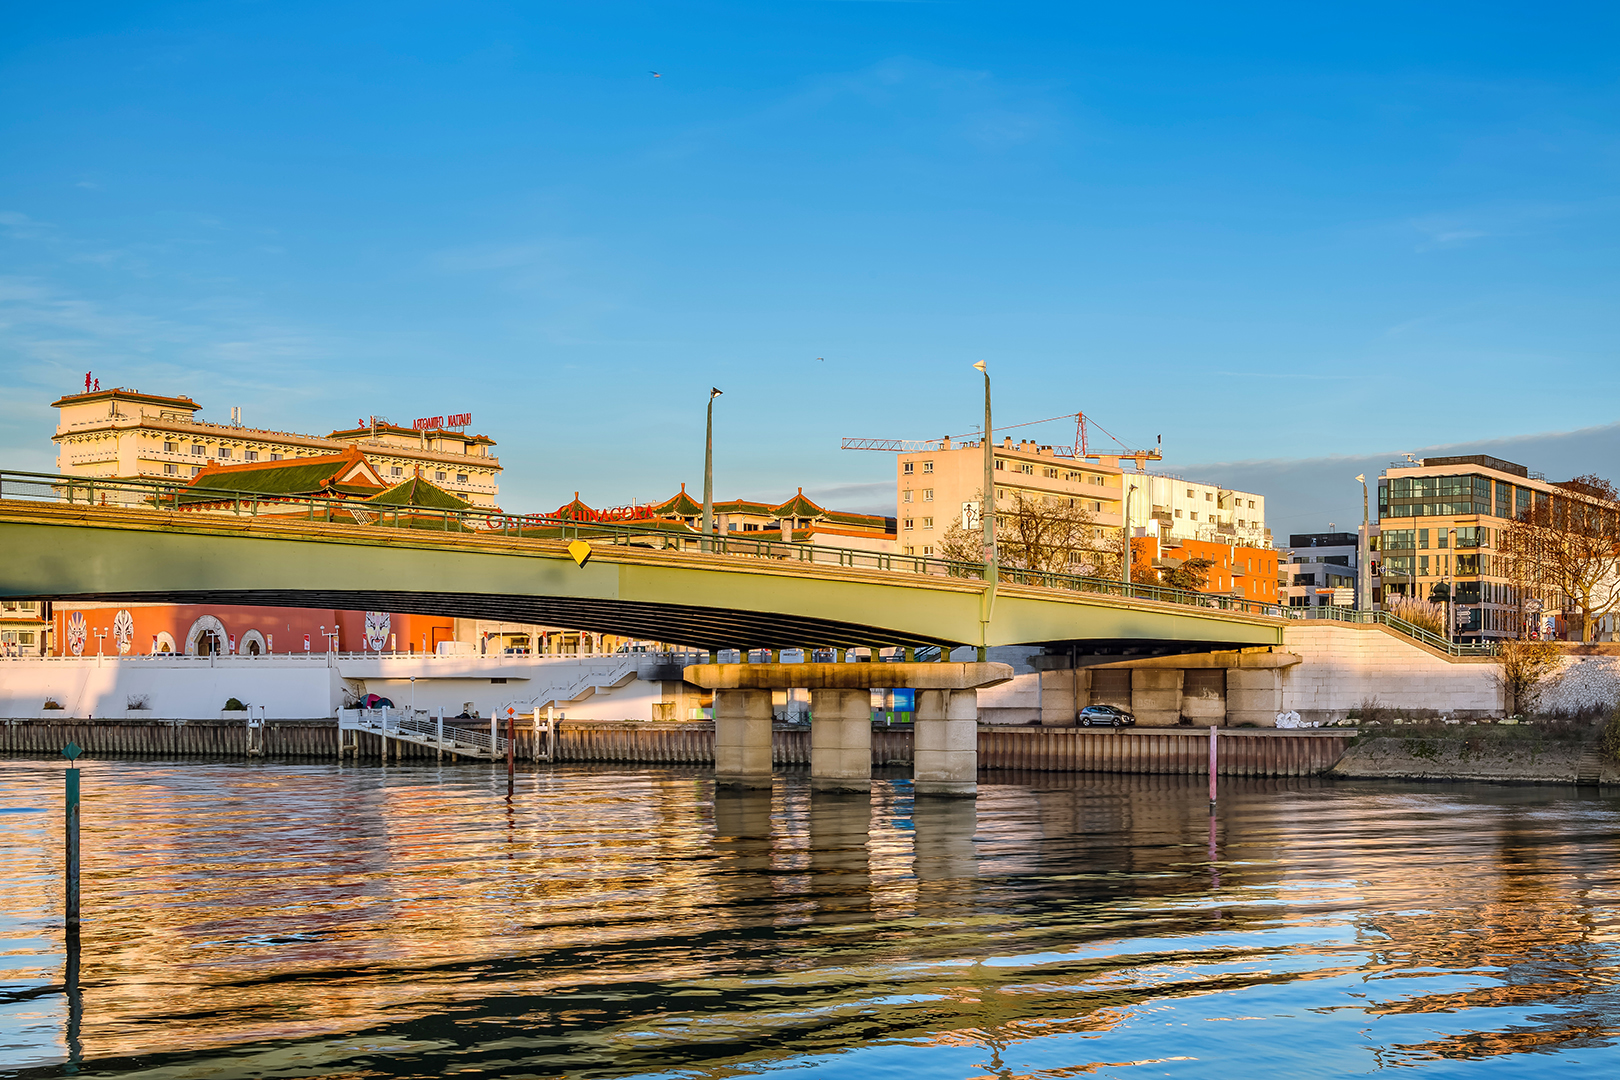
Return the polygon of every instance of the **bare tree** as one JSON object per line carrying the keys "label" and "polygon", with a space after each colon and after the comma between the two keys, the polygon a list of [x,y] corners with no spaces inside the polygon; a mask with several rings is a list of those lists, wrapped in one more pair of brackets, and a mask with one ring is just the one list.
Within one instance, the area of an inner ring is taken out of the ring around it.
{"label": "bare tree", "polygon": [[1534,710],[1541,685],[1546,677],[1560,665],[1562,653],[1558,646],[1551,642],[1511,640],[1502,643],[1497,659],[1501,669],[1498,680],[1505,692],[1508,713],[1527,713]]}
{"label": "bare tree", "polygon": [[[997,512],[995,530],[1000,564],[1006,568],[1110,578],[1119,576],[1120,555],[1080,500],[1061,496],[1029,496],[1017,491],[1009,508]],[[943,535],[939,550],[946,559],[965,562],[983,562],[982,536],[978,530],[970,532],[954,522]]]}
{"label": "bare tree", "polygon": [[1610,482],[1594,475],[1586,475],[1554,486],[1561,490],[1549,496],[1537,492],[1532,505],[1503,531],[1501,546],[1512,579],[1526,595],[1535,595],[1575,614],[1580,620],[1580,641],[1591,641],[1594,624],[1620,607],[1620,493]]}

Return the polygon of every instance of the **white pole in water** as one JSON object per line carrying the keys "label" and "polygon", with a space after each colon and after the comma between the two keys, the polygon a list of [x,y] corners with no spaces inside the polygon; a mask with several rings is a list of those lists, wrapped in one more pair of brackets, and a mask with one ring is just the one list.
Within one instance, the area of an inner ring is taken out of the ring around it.
{"label": "white pole in water", "polygon": [[444,710],[442,706],[436,710],[436,728],[437,760],[442,762],[443,756],[444,724]]}
{"label": "white pole in water", "polygon": [[1209,800],[1212,807],[1217,803],[1217,777],[1218,755],[1217,745],[1218,729],[1214,724],[1209,727]]}

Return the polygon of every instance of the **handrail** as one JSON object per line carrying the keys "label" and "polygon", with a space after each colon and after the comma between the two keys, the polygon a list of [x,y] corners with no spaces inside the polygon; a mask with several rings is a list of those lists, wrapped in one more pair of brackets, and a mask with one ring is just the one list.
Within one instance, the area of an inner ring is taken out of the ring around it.
{"label": "handrail", "polygon": [[1290,609],[1300,613],[1294,617],[1309,620],[1321,620],[1384,625],[1433,649],[1455,656],[1493,656],[1500,652],[1500,645],[1490,642],[1478,644],[1452,642],[1441,636],[1384,611],[1365,611],[1343,607],[1328,606]]}
{"label": "handrail", "polygon": [[[203,513],[349,524],[363,528],[404,528],[522,539],[567,540],[586,539],[617,546],[708,555],[757,558],[983,581],[986,564],[759,538],[729,532],[710,535],[633,522],[585,522],[543,514],[513,514],[487,509],[455,510],[354,503],[337,498],[269,496],[263,493],[210,488],[204,501],[187,484],[0,470],[0,498],[34,499],[97,507],[146,507],[180,513]],[[1003,583],[1179,605],[1272,618],[1295,618],[1289,609],[1278,604],[1118,580],[1002,566],[998,578]]]}

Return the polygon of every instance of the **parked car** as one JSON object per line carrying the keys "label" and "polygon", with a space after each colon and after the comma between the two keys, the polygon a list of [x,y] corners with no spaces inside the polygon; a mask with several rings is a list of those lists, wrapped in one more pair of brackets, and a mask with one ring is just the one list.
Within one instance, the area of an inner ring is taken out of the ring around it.
{"label": "parked car", "polygon": [[1111,705],[1090,705],[1081,710],[1079,720],[1080,726],[1109,726],[1113,727],[1132,726],[1136,724],[1135,717],[1127,711]]}

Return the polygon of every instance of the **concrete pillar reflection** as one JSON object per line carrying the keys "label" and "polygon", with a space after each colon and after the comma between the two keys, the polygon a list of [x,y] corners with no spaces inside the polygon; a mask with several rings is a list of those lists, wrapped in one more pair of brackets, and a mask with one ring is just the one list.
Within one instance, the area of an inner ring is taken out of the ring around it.
{"label": "concrete pillar reflection", "polygon": [[[728,872],[743,875],[767,874],[771,871],[772,849],[772,793],[769,789],[725,787],[716,789],[714,804],[715,845],[717,850],[729,856]],[[758,899],[759,881],[751,877],[739,883],[739,895],[749,899]]]}
{"label": "concrete pillar reflection", "polygon": [[871,791],[871,694],[869,690],[813,689],[811,693],[811,769],[812,789],[819,791]]}
{"label": "concrete pillar reflection", "polygon": [[977,690],[917,690],[914,718],[914,788],[917,796],[974,796],[977,792]]}
{"label": "concrete pillar reflection", "polygon": [[817,922],[845,922],[864,921],[871,916],[871,878],[868,849],[871,814],[870,793],[843,791],[817,791],[812,794],[809,811],[809,867],[812,897],[820,914]]}
{"label": "concrete pillar reflection", "polygon": [[714,694],[715,756],[716,782],[722,786],[770,788],[772,780],[772,723],[771,692],[767,690],[716,690]]}
{"label": "concrete pillar reflection", "polygon": [[978,864],[974,839],[977,829],[977,804],[975,800],[957,799],[921,799],[915,801],[913,808],[914,843],[914,872],[919,882],[951,881],[976,877]]}

